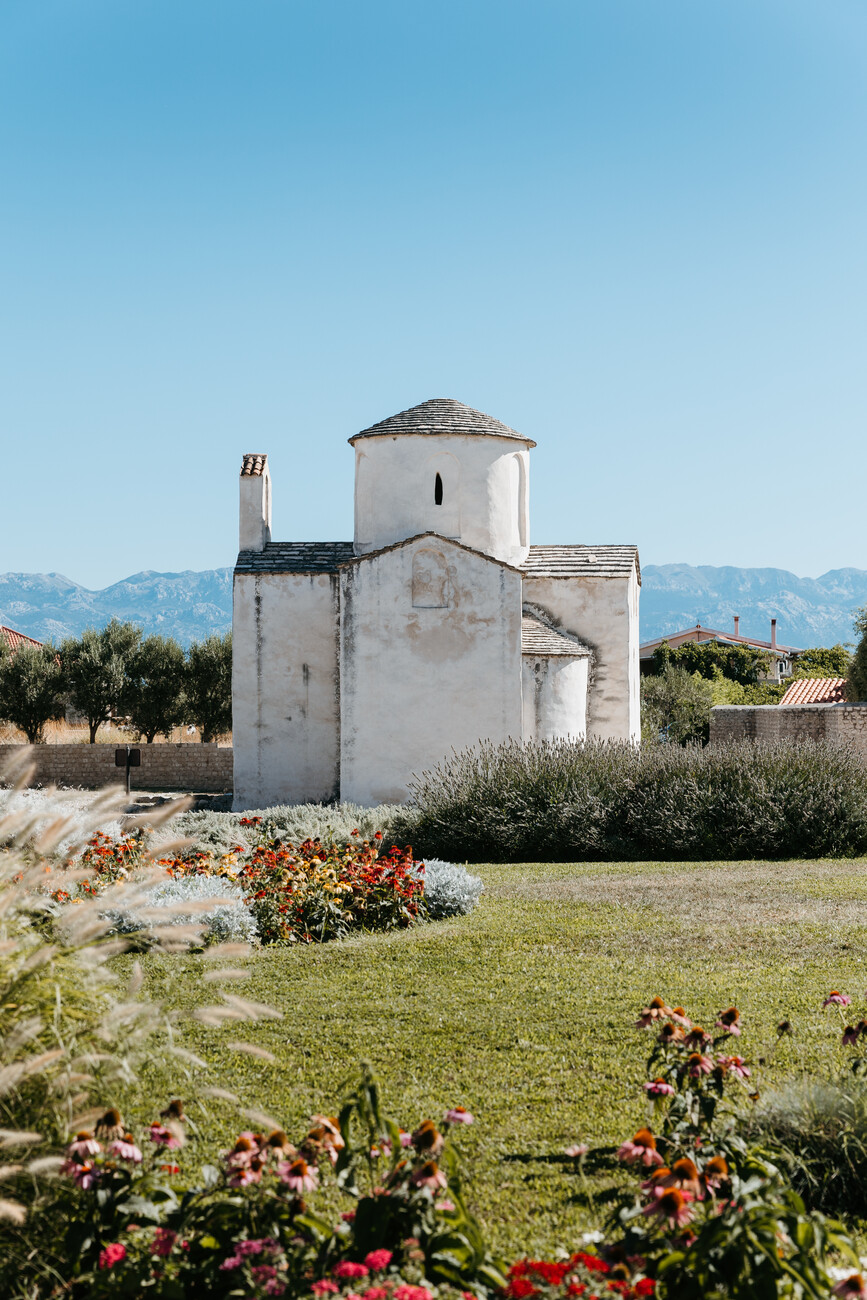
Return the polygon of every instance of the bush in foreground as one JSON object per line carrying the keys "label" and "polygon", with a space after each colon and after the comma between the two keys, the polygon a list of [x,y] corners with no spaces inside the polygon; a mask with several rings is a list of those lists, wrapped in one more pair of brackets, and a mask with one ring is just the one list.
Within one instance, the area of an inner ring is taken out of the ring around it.
{"label": "bush in foreground", "polygon": [[763,859],[858,855],[867,851],[867,769],[861,757],[846,748],[816,743],[736,744],[709,748],[651,747],[641,751],[630,745],[565,742],[483,744],[455,755],[413,780],[411,806],[396,816],[390,829],[396,840],[409,839],[422,854],[472,861],[530,861]]}

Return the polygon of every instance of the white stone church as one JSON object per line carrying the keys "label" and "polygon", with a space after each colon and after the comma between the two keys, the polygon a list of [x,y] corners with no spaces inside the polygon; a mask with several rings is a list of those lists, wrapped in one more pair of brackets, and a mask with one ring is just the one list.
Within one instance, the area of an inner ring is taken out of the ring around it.
{"label": "white stone church", "polygon": [[233,644],[234,791],[236,809],[341,799],[367,805],[404,800],[411,775],[480,740],[593,737],[637,742],[640,736],[638,638],[640,574],[637,549],[630,545],[530,545],[529,464],[533,441],[489,416],[453,400],[434,399],[388,418],[348,439],[355,452],[355,541],[274,543],[271,539],[271,484],[266,454],[244,455],[240,480],[240,550],[234,575]]}

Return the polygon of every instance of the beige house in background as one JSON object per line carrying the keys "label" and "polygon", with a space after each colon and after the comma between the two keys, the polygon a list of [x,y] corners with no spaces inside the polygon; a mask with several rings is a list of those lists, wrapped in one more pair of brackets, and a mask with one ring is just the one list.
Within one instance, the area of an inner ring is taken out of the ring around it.
{"label": "beige house in background", "polygon": [[637,742],[640,736],[638,637],[640,570],[635,546],[529,544],[529,463],[534,441],[492,418],[451,399],[434,399],[389,418],[349,438],[355,452],[355,536],[353,542],[281,543],[271,541],[271,483],[266,454],[245,454],[240,477],[240,550],[233,579],[233,716],[235,808],[342,799],[368,805],[405,799],[411,775],[482,739],[600,738]]}

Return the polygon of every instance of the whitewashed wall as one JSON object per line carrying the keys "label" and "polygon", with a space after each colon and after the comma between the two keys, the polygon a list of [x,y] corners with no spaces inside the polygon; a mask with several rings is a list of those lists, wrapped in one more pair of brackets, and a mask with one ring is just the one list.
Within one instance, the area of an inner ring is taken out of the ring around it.
{"label": "whitewashed wall", "polygon": [[522,735],[521,647],[521,575],[439,538],[427,537],[352,563],[341,572],[341,798],[367,805],[405,799],[409,775],[435,764],[449,753],[488,738],[498,741]]}
{"label": "whitewashed wall", "polygon": [[524,601],[547,610],[557,625],[575,636],[593,651],[594,661],[587,716],[587,738],[640,742],[640,691],[638,653],[638,579],[634,569],[630,578],[526,577],[524,581]]}
{"label": "whitewashed wall", "polygon": [[339,793],[338,583],[336,575],[275,574],[235,575],[233,626],[233,701],[234,805],[235,809],[334,799]]}
{"label": "whitewashed wall", "polygon": [[582,740],[586,737],[588,695],[589,657],[539,656],[524,655],[522,669],[523,699],[523,737],[525,741],[571,739]]}
{"label": "whitewashed wall", "polygon": [[[519,440],[494,436],[428,435],[403,434],[362,438],[356,440],[355,551],[360,555],[431,530],[516,566],[526,558],[529,546],[529,448]],[[443,504],[434,504],[435,474],[440,473],[443,486]]]}

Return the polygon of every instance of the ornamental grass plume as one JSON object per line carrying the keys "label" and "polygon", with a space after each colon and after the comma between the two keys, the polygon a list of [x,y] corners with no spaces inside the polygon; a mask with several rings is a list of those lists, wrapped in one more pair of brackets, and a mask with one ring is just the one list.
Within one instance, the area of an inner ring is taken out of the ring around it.
{"label": "ornamental grass plume", "polygon": [[[129,1139],[119,1111],[93,1104],[134,1079],[138,1063],[155,1052],[184,1055],[174,1044],[170,1017],[141,995],[143,975],[137,963],[125,988],[109,966],[110,959],[130,950],[131,937],[112,935],[97,892],[81,891],[78,903],[62,906],[51,897],[59,876],[72,888],[93,881],[93,868],[68,865],[108,819],[120,817],[126,800],[121,790],[98,791],[83,809],[80,792],[45,791],[39,800],[19,799],[34,776],[24,757],[0,772],[0,779],[11,783],[11,793],[0,791],[0,1097],[1,1146],[17,1154],[16,1168],[6,1169],[0,1209],[0,1295],[37,1294],[42,1280],[57,1277],[58,1251],[62,1249],[51,1207],[64,1193],[50,1175],[68,1167],[80,1189],[93,1184],[95,1147],[114,1142],[116,1160],[135,1165],[141,1160],[140,1147]],[[179,952],[201,942],[200,926],[156,926],[153,941],[158,951]],[[140,856],[143,884],[123,878],[113,887],[122,903],[135,906],[156,870],[144,849]],[[167,823],[175,809],[168,805],[127,824],[143,833]]]}

